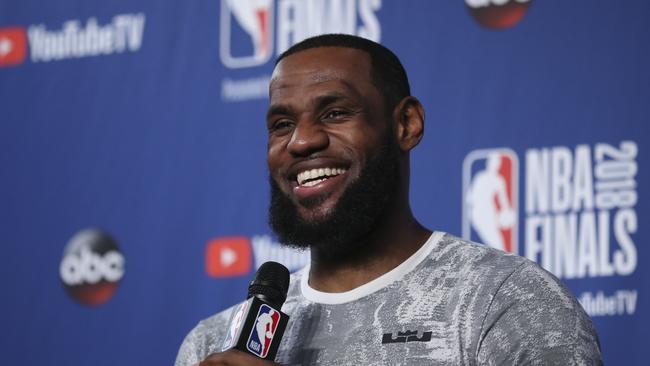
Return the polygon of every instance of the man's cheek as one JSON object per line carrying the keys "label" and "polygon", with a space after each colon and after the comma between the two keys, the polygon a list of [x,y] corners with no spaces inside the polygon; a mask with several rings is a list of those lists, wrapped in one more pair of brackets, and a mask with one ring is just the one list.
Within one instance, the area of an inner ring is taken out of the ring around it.
{"label": "man's cheek", "polygon": [[286,182],[287,183],[286,179],[282,179],[280,174],[276,172],[272,172],[271,177],[277,188],[282,192],[288,195],[287,186]]}
{"label": "man's cheek", "polygon": [[283,180],[287,179],[280,179],[286,175],[281,167],[281,163],[277,157],[269,153],[267,160],[267,164],[272,178],[276,183],[281,184]]}
{"label": "man's cheek", "polygon": [[267,161],[270,167],[273,163],[277,163],[279,158],[282,154],[282,150],[286,147],[286,143],[283,142],[283,140],[276,137],[270,137],[267,144]]}

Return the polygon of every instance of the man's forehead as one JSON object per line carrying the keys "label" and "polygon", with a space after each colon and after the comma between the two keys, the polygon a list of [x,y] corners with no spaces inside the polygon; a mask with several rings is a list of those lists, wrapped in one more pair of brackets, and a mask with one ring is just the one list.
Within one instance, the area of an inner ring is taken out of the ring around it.
{"label": "man's forehead", "polygon": [[368,71],[370,67],[370,56],[364,51],[355,48],[339,47],[331,47],[319,47],[299,51],[284,58],[277,64],[273,72],[274,78],[283,74],[290,73],[310,73],[316,82],[320,78],[327,78],[334,74],[345,74],[351,72],[358,72],[364,70]]}
{"label": "man's forehead", "polygon": [[337,82],[349,88],[356,89],[362,85],[371,85],[370,74],[370,56],[362,50],[340,47],[321,47],[300,51],[286,57],[277,64],[273,72],[270,83],[270,93],[286,88],[320,84],[332,82]]}
{"label": "man's forehead", "polygon": [[274,73],[270,82],[270,89],[280,89],[298,86],[320,84],[334,82],[339,82],[348,86],[352,84],[352,81],[348,74],[339,71],[335,69],[306,69],[302,70],[295,70],[289,74],[283,73]]}

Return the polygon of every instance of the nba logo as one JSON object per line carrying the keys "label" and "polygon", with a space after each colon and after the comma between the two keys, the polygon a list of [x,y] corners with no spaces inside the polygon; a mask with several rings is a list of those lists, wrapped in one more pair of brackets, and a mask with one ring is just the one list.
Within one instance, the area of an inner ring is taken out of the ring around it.
{"label": "nba logo", "polygon": [[265,358],[267,355],[280,319],[280,313],[269,306],[265,304],[262,304],[259,309],[252,331],[246,343],[246,348],[252,353],[261,358]]}
{"label": "nba logo", "polygon": [[518,211],[518,159],[513,150],[503,148],[476,150],[469,153],[463,161],[463,213],[462,234],[465,239],[481,242],[494,248],[508,252],[518,253],[517,231]]}
{"label": "nba logo", "polygon": [[220,57],[224,65],[230,68],[241,68],[255,66],[266,63],[271,57],[273,46],[272,30],[273,26],[273,0],[221,0],[220,37]]}
{"label": "nba logo", "polygon": [[229,349],[233,344],[238,334],[241,327],[245,312],[248,307],[249,302],[247,301],[239,305],[239,308],[232,319],[230,323],[229,331],[222,347],[222,351]]}

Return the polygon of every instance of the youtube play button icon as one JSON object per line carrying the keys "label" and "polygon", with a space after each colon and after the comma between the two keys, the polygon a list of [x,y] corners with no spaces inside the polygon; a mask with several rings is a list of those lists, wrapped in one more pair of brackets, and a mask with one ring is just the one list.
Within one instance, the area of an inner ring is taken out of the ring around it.
{"label": "youtube play button icon", "polygon": [[11,28],[0,28],[0,67],[5,66],[14,66],[23,63],[26,58],[27,52],[27,38],[25,29],[21,27],[13,27]]}
{"label": "youtube play button icon", "polygon": [[251,271],[252,265],[251,245],[248,237],[223,237],[213,239],[207,244],[206,251],[206,260],[205,264],[207,274],[212,277],[222,278],[227,277],[241,276],[247,274]]}

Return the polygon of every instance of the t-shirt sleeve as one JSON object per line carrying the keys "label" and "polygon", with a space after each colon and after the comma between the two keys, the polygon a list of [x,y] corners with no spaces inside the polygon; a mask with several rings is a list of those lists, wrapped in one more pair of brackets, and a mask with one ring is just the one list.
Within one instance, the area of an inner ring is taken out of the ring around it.
{"label": "t-shirt sleeve", "polygon": [[484,319],[477,352],[479,365],[602,365],[598,337],[589,318],[575,298],[555,277],[532,262],[526,261],[507,277],[494,295]]}
{"label": "t-shirt sleeve", "polygon": [[182,343],[177,355],[175,366],[192,366],[203,360],[211,354],[220,351],[220,347],[223,343],[223,338],[227,327],[227,323],[234,307],[232,307],[201,321],[189,332]]}
{"label": "t-shirt sleeve", "polygon": [[203,357],[206,353],[204,335],[205,331],[201,329],[205,326],[200,322],[194,329],[187,334],[178,352],[174,366],[192,366],[202,361]]}

